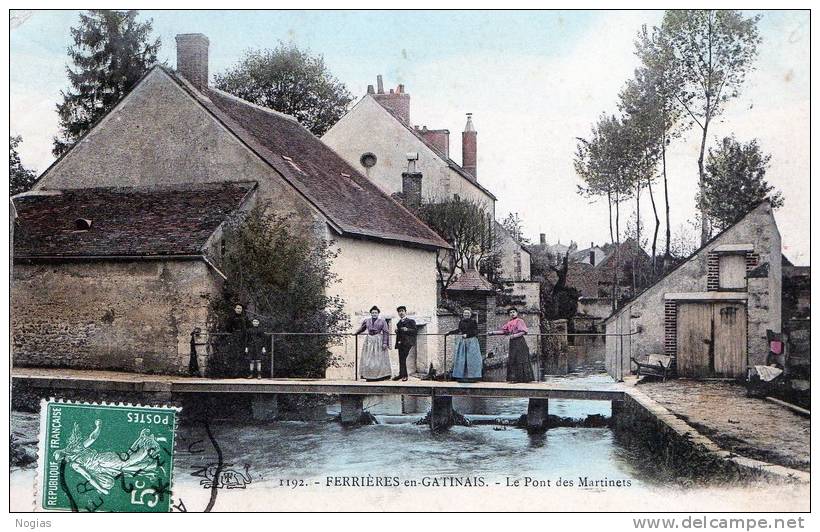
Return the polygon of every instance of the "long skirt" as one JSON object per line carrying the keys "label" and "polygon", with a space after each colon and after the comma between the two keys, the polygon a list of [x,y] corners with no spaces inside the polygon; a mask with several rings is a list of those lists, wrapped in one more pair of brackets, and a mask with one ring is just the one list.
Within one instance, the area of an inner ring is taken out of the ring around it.
{"label": "long skirt", "polygon": [[361,352],[360,371],[361,377],[365,379],[383,379],[391,377],[391,367],[389,357],[388,350],[383,347],[381,335],[369,335],[365,337],[363,348]]}
{"label": "long skirt", "polygon": [[518,337],[510,340],[509,349],[509,355],[507,361],[507,382],[530,382],[534,381],[534,377],[530,359],[530,355],[526,340],[522,337]]}
{"label": "long skirt", "polygon": [[458,338],[452,373],[453,379],[480,379],[482,376],[483,363],[478,338],[474,337],[470,338]]}

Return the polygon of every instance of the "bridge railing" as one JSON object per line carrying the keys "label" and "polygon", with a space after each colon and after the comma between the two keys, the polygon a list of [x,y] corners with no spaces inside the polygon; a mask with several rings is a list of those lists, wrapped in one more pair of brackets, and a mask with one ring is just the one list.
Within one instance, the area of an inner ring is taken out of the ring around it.
{"label": "bridge railing", "polygon": [[[322,337],[330,339],[343,339],[352,337],[354,344],[354,380],[358,380],[359,350],[359,336],[366,333],[355,334],[350,332],[338,333],[314,332],[264,332],[268,339],[268,373],[271,378],[275,377],[277,339],[281,340],[290,337]],[[233,335],[227,332],[218,332],[208,333],[208,339],[204,343],[194,341],[199,332],[195,331],[192,333],[191,350],[191,372],[194,373],[194,367],[198,353],[196,349],[196,345],[205,345],[209,359],[213,358],[228,358],[231,354],[224,351],[230,348],[230,339]],[[634,336],[636,332],[632,331],[628,333],[583,332],[579,333],[558,332],[528,333],[526,337],[536,337],[535,357],[537,366],[536,374],[540,376],[542,368],[542,344],[546,338],[555,337],[567,338],[572,337],[592,337],[597,338],[616,337],[621,338]],[[447,378],[448,343],[445,339],[443,343],[443,377]],[[447,337],[448,333],[417,333],[416,336],[433,337]],[[486,332],[478,336],[490,336]],[[459,337],[455,334],[448,336]],[[501,339],[505,337],[498,335]]]}

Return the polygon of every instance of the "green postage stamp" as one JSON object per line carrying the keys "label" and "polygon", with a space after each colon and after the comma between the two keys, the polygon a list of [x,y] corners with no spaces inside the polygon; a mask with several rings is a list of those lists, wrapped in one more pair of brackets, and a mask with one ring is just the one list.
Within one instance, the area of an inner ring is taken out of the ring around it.
{"label": "green postage stamp", "polygon": [[153,407],[118,404],[95,404],[58,401],[52,399],[41,403],[37,486],[38,510],[84,511],[168,512],[171,506],[175,431],[179,409],[170,407]]}

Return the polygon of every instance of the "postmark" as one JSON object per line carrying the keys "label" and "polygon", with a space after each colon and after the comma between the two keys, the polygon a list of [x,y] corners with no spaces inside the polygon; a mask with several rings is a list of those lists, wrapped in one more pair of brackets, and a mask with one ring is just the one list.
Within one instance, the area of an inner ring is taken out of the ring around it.
{"label": "postmark", "polygon": [[174,465],[174,447],[179,409],[174,407],[146,406],[123,404],[98,404],[51,400],[41,401],[38,465],[36,497],[38,510],[93,512],[97,511],[166,512],[170,510]]}

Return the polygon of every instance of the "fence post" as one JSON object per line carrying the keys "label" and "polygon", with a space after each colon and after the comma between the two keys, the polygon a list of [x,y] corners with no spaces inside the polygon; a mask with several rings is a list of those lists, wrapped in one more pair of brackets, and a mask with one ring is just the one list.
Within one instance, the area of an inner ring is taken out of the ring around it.
{"label": "fence post", "polygon": [[276,333],[271,333],[270,338],[270,378],[273,379],[273,355],[274,351],[273,351],[276,346]]}
{"label": "fence post", "polygon": [[354,381],[357,381],[359,377],[358,376],[358,334],[355,334],[354,337],[355,340],[354,345]]}
{"label": "fence post", "polygon": [[444,339],[444,351],[443,356],[444,354],[443,367],[443,380],[448,380],[447,377],[447,346],[448,344],[447,337],[445,334]]}

